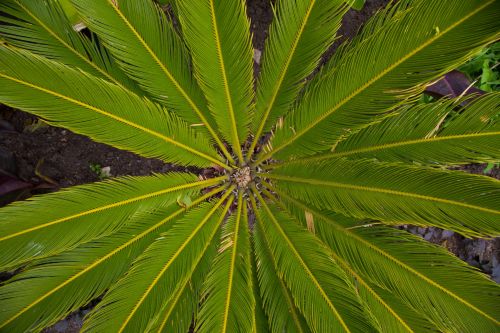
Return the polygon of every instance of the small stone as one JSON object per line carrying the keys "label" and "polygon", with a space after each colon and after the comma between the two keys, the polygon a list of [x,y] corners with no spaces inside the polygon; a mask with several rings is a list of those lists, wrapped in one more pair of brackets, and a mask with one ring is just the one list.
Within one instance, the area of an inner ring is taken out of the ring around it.
{"label": "small stone", "polygon": [[423,235],[425,234],[427,229],[422,227],[419,227],[417,230],[418,234]]}
{"label": "small stone", "polygon": [[54,325],[54,329],[58,332],[66,332],[68,329],[68,322],[67,320],[63,320]]}
{"label": "small stone", "polygon": [[254,49],[254,54],[253,58],[256,63],[259,64],[260,64],[261,57],[262,53],[263,52],[257,49]]}
{"label": "small stone", "polygon": [[452,231],[446,230],[445,229],[442,233],[441,237],[444,239],[446,239],[451,238],[454,234],[454,232]]}

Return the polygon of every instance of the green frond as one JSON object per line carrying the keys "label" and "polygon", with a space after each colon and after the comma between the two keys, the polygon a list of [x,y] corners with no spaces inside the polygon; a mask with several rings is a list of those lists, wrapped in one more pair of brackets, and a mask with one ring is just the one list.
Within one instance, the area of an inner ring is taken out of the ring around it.
{"label": "green frond", "polygon": [[137,214],[129,220],[127,225],[110,236],[100,238],[89,243],[85,243],[74,249],[48,258],[37,261],[20,274],[0,288],[0,331],[16,332],[37,331],[56,322],[70,313],[85,305],[102,294],[126,272],[134,259],[143,252],[160,233],[170,229],[171,223],[159,225],[157,229],[150,231],[145,237],[138,239],[136,235],[145,232],[159,221],[179,210],[179,206],[175,203],[159,210],[163,215],[159,215],[155,210]]}
{"label": "green frond", "polygon": [[[263,300],[261,296],[261,289],[259,285],[259,280],[257,271],[260,264],[258,259],[256,255],[255,236],[255,226],[251,232],[251,261],[252,285],[253,295],[255,302],[254,306],[252,319],[253,323],[252,333],[267,333],[271,332],[268,323],[268,318],[265,312]],[[250,202],[245,202],[244,206],[244,210],[248,210],[247,206]]]}
{"label": "green frond", "polygon": [[255,207],[257,222],[264,232],[262,234],[274,259],[279,275],[284,281],[292,294],[295,304],[301,311],[312,330],[318,332],[369,332],[376,331],[369,314],[359,298],[355,289],[345,273],[328,254],[328,250],[306,229],[301,228],[292,221],[290,216],[278,210],[273,206],[269,207],[258,193],[255,193],[263,207],[259,209]]}
{"label": "green frond", "polygon": [[[404,303],[389,292],[377,286],[373,285],[372,281],[361,276],[352,268],[349,262],[332,251],[331,254],[333,258],[352,279],[356,286],[361,297],[366,303],[379,325],[378,326],[380,331],[389,333],[402,332],[437,332],[433,324],[408,305]],[[264,193],[283,209],[288,211],[306,228],[308,223],[306,216],[307,213],[314,226],[314,232],[318,231],[318,236],[324,240],[321,229],[316,230],[317,220],[317,216],[312,214],[310,210],[292,200],[286,202],[286,195],[284,203],[280,201],[268,191],[264,189]],[[334,215],[328,217],[332,219],[339,225],[335,225],[344,232],[347,225],[357,225],[356,221],[338,214]],[[266,183],[266,187],[272,190],[272,186]],[[325,243],[328,244],[328,238]]]}
{"label": "green frond", "polygon": [[204,167],[214,163],[226,167],[220,160],[216,152],[207,139],[197,134],[176,116],[163,108],[126,90],[85,73],[21,50],[14,50],[0,45],[0,83],[2,87],[0,94],[0,102],[34,114],[43,118],[53,125],[65,127],[75,132],[86,135],[98,141],[148,157],[160,158],[166,162],[179,163]]}
{"label": "green frond", "polygon": [[199,309],[199,301],[202,297],[203,283],[211,268],[212,263],[217,253],[218,237],[215,236],[205,254],[196,267],[192,275],[185,278],[181,281],[176,290],[167,303],[164,303],[162,308],[157,317],[150,321],[156,323],[146,330],[149,332],[168,333],[174,332],[177,333],[184,333],[188,332]]}
{"label": "green frond", "polygon": [[370,308],[373,314],[381,324],[381,332],[390,333],[402,332],[403,333],[409,332],[422,333],[434,333],[443,332],[436,325],[426,318],[419,312],[400,299],[383,288],[378,287],[377,285],[372,284],[368,287],[363,286],[360,290],[360,295],[365,301]]}
{"label": "green frond", "polygon": [[[187,210],[194,207],[224,189],[220,188],[199,197],[188,206],[180,208],[175,204],[168,207],[163,206],[155,210],[144,210],[134,215],[133,220],[118,232],[109,237],[104,237],[65,253],[39,261],[31,266],[35,268],[19,275],[12,283],[0,288],[0,302],[7,305],[2,305],[0,329],[8,328],[7,331],[24,332],[25,327],[41,328],[61,318],[99,296],[124,272],[135,257],[141,253],[162,232],[169,230],[172,221]],[[116,275],[110,274],[109,280],[102,277],[114,269],[120,270]],[[59,301],[60,297],[64,298],[65,302]],[[16,299],[15,303],[11,302],[12,297]],[[60,306],[52,306],[54,302]]]}
{"label": "green frond", "polygon": [[161,9],[150,0],[121,0],[113,2],[112,0],[71,0],[91,30],[97,34],[109,50],[116,58],[120,65],[129,76],[139,83],[142,88],[149,93],[154,100],[161,103],[191,124],[199,123],[200,119],[195,111],[203,112],[204,99],[189,70],[189,56],[185,47],[171,24],[167,19]]}
{"label": "green frond", "polygon": [[212,114],[223,137],[231,144],[241,163],[243,162],[241,146],[247,138],[253,109],[253,55],[250,37],[250,27],[245,10],[245,5],[242,0],[225,1],[213,0],[184,0],[176,2],[179,8],[179,18],[182,26],[183,36],[191,52],[196,77],[205,94]]}
{"label": "green frond", "polygon": [[295,305],[293,298],[283,280],[283,278],[277,275],[278,268],[267,243],[264,237],[264,231],[261,226],[261,223],[257,223],[255,227],[254,236],[256,263],[256,268],[263,308],[268,317],[270,330],[271,332],[276,333],[286,332],[291,333],[308,333],[309,329],[302,315]]}
{"label": "green frond", "polygon": [[275,11],[276,15],[271,24],[269,34],[263,54],[262,65],[257,90],[255,120],[252,125],[252,131],[255,135],[252,148],[248,153],[253,153],[253,149],[262,134],[270,130],[276,123],[279,118],[287,113],[305,83],[305,79],[315,70],[323,54],[332,43],[335,38],[336,32],[340,26],[341,20],[348,8],[344,0],[303,0],[297,1],[281,0],[277,2]]}
{"label": "green frond", "polygon": [[82,70],[142,95],[140,89],[121,70],[105,48],[101,47],[94,35],[90,39],[74,30],[60,3],[54,0],[41,0],[37,1],[25,0],[5,0],[0,5],[0,11],[5,14],[0,16],[0,31],[0,35],[10,45],[17,47]]}
{"label": "green frond", "polygon": [[[398,307],[394,310],[416,331],[435,331],[434,324],[440,331],[451,332],[493,332],[498,328],[500,315],[496,300],[500,294],[500,288],[486,276],[457,258],[444,249],[398,229],[380,225],[356,228],[346,228],[345,225],[354,223],[342,220],[353,220],[339,214],[322,213],[302,201],[294,199],[281,191],[276,191],[292,210],[294,214],[302,214],[306,210],[313,214],[317,235],[362,278],[371,286],[390,307],[403,303],[413,311]],[[415,315],[414,310],[425,317],[431,324]],[[386,294],[380,288],[392,293],[393,295]]]}
{"label": "green frond", "polygon": [[394,163],[376,162],[368,160],[355,160],[340,159],[332,161],[324,161],[318,164],[295,164],[276,169],[269,173],[260,175],[276,181],[276,187],[284,190],[295,198],[303,200],[318,208],[331,210],[360,219],[370,218],[393,224],[414,224],[426,226],[430,225],[458,232],[469,237],[484,236],[488,237],[500,235],[500,229],[497,222],[500,215],[497,204],[500,200],[500,181],[488,177],[468,174],[460,171],[446,171],[430,168]]}
{"label": "green frond", "polygon": [[135,212],[174,202],[180,194],[192,195],[201,188],[218,181],[197,181],[197,176],[186,174],[172,174],[146,177],[125,177],[99,183],[79,186],[16,203],[2,209],[0,217],[0,250],[3,254],[0,259],[0,269],[12,268],[34,258],[49,256],[76,246],[81,243],[110,234],[122,227]]}
{"label": "green frond", "polygon": [[250,245],[248,220],[243,213],[243,193],[239,192],[238,197],[238,209],[235,215],[228,220],[223,227],[218,254],[213,263],[212,268],[205,281],[204,289],[202,297],[205,301],[203,301],[196,321],[197,325],[196,332],[207,332],[211,333],[218,332],[252,332],[252,313],[254,305],[252,286],[251,280]]}
{"label": "green frond", "polygon": [[[347,135],[375,122],[402,103],[412,99],[425,89],[426,84],[461,64],[474,52],[486,44],[498,38],[498,18],[500,11],[497,0],[463,0],[429,1],[418,0],[411,3],[411,9],[403,8],[401,14],[391,13],[388,20],[374,19],[385,24],[374,24],[370,26],[373,32],[357,39],[353,43],[342,48],[340,55],[334,58],[330,69],[317,76],[307,89],[295,111],[288,117],[263,156],[258,159],[258,163],[272,156],[278,159],[283,159],[287,157],[310,155],[329,150],[341,139]],[[388,15],[386,10],[379,15]],[[408,39],[408,31],[413,32]]]}
{"label": "green frond", "polygon": [[164,306],[175,293],[184,279],[190,278],[212,242],[227,211],[233,200],[227,201],[224,209],[220,209],[231,192],[229,191],[214,203],[202,204],[198,209],[190,211],[168,231],[160,236],[133,264],[128,274],[114,285],[110,289],[98,306],[91,312],[82,329],[85,332],[143,332],[148,327],[155,324],[159,319],[158,315]]}
{"label": "green frond", "polygon": [[366,128],[338,143],[332,152],[301,159],[299,161],[315,162],[343,157],[354,158],[372,158],[380,161],[395,162],[415,162],[433,165],[438,164],[458,164],[496,162],[500,160],[500,147],[496,143],[500,141],[500,122],[498,116],[500,112],[500,93],[492,93],[477,98],[469,103],[465,109],[455,113],[455,109],[464,99],[447,100],[405,108],[399,115],[390,117],[379,123]]}

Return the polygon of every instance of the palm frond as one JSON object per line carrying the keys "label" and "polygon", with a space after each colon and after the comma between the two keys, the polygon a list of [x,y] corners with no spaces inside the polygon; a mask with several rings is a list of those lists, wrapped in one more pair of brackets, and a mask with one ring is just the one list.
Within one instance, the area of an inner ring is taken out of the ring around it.
{"label": "palm frond", "polygon": [[[162,232],[169,230],[175,218],[214,195],[222,191],[223,187],[199,197],[186,207],[179,208],[177,204],[159,206],[155,209],[139,211],[130,217],[129,223],[117,232],[107,237],[102,237],[89,243],[85,243],[74,249],[46,259],[42,259],[29,266],[27,271],[17,276],[6,285],[0,288],[0,309],[0,329],[15,332],[23,332],[28,328],[41,328],[52,323],[84,305],[102,293],[127,270],[130,263]],[[115,268],[118,274],[109,274],[109,278],[102,278]],[[54,301],[59,306],[50,306]],[[58,301],[60,297],[65,301]]]}
{"label": "palm frond", "polygon": [[[361,297],[366,303],[379,324],[379,331],[390,333],[397,332],[437,332],[435,326],[407,304],[404,303],[389,292],[375,285],[369,280],[364,278],[354,270],[349,262],[332,251],[330,254],[334,259],[354,281]],[[284,210],[295,216],[302,226],[307,227],[308,221],[305,217],[307,212],[315,225],[319,222],[314,222],[316,215],[313,215],[304,205],[296,204],[293,200],[281,202],[268,191],[264,189],[264,194],[272,200]],[[345,228],[345,224],[350,225],[357,225],[352,219],[336,214],[332,219],[337,223],[341,220],[347,220],[347,223],[341,223],[336,227]],[[315,226],[315,231],[322,240],[329,245],[329,238],[325,239],[322,227],[317,230]],[[266,183],[266,187],[272,190],[272,186]]]}
{"label": "palm frond", "polygon": [[277,275],[278,268],[267,243],[263,236],[264,231],[261,226],[261,223],[257,223],[255,227],[254,236],[257,275],[262,299],[262,303],[264,310],[268,316],[270,331],[274,333],[286,332],[291,333],[308,333],[309,329],[302,315],[295,305],[293,298],[283,280],[283,278]]}
{"label": "palm frond", "polygon": [[[251,261],[252,283],[252,287],[255,304],[253,311],[252,321],[253,321],[252,333],[267,333],[271,332],[268,324],[269,320],[265,312],[263,300],[261,296],[261,289],[259,285],[259,280],[257,271],[260,264],[258,259],[256,255],[255,234],[255,225],[251,233]],[[244,210],[248,210],[249,202],[245,202]]]}
{"label": "palm frond", "polygon": [[83,328],[83,332],[143,332],[148,326],[156,324],[151,319],[159,320],[158,315],[161,311],[163,306],[176,291],[181,281],[191,277],[196,267],[202,259],[219,229],[219,225],[226,214],[233,200],[228,200],[224,209],[220,208],[232,192],[228,191],[214,203],[203,204],[197,209],[189,212],[170,229],[155,241],[134,263],[128,274],[110,289],[101,302],[90,314]]}
{"label": "palm frond", "polygon": [[14,50],[0,45],[0,83],[2,87],[0,94],[0,102],[23,110],[44,118],[51,124],[68,128],[75,132],[86,135],[96,140],[149,157],[160,158],[167,162],[189,164],[203,167],[214,163],[227,168],[207,139],[197,134],[176,116],[159,106],[128,91],[85,73],[21,50]]}
{"label": "palm frond", "polygon": [[[473,0],[469,1],[451,0],[433,2],[417,0],[409,5],[413,8],[409,11],[405,6],[402,14],[392,14],[388,20],[376,18],[377,22],[385,21],[383,25],[372,25],[373,34],[368,34],[345,47],[333,61],[332,69],[325,71],[309,86],[295,111],[284,122],[282,129],[277,131],[272,144],[267,147],[268,151],[255,162],[259,163],[273,155],[279,159],[296,156],[310,155],[330,149],[343,137],[373,123],[404,102],[412,99],[424,90],[426,84],[461,64],[476,51],[486,44],[498,38],[498,19],[500,8],[496,0]],[[407,38],[408,31],[412,31],[412,38]],[[386,10],[380,15],[388,15]]]}
{"label": "palm frond", "polygon": [[243,192],[238,193],[238,209],[235,215],[230,218],[223,227],[218,254],[213,263],[212,268],[206,279],[202,297],[205,299],[198,314],[196,332],[252,332],[252,313],[254,305],[253,293],[251,284],[250,257],[250,244],[248,222],[243,213]]}
{"label": "palm frond", "polygon": [[273,206],[269,207],[258,192],[254,191],[263,208],[259,209],[254,206],[258,222],[264,231],[262,235],[266,241],[276,264],[280,278],[284,280],[292,295],[296,306],[300,309],[309,326],[313,331],[324,332],[328,331],[343,332],[369,332],[376,331],[370,316],[352,284],[345,273],[328,254],[328,250],[310,233],[306,229],[302,229],[292,221],[290,216],[278,210]]}
{"label": "palm frond", "polygon": [[[287,204],[295,214],[302,214],[306,210],[314,216],[317,235],[360,276],[389,304],[396,305],[401,302],[424,316],[431,322],[428,331],[434,330],[432,323],[441,331],[462,332],[494,332],[500,323],[497,318],[500,318],[496,300],[500,294],[500,287],[483,274],[452,255],[444,249],[401,230],[380,225],[370,227],[346,228],[345,224],[354,224],[344,219],[353,220],[339,214],[322,213],[304,202],[293,198],[282,191],[275,191]],[[410,312],[400,312],[405,309],[396,309],[411,324],[411,328],[421,330],[429,325]],[[392,293],[392,296],[384,293],[380,288]]]}
{"label": "palm frond", "polygon": [[438,164],[458,164],[496,162],[500,160],[500,147],[494,143],[500,141],[500,122],[498,116],[500,112],[500,93],[491,93],[478,98],[468,104],[466,109],[455,113],[455,109],[464,99],[442,101],[405,108],[399,115],[390,117],[379,123],[366,128],[338,143],[332,152],[300,159],[301,162],[315,162],[343,157],[354,158],[373,158],[380,161],[395,162],[416,162],[433,165]]}
{"label": "palm frond", "polygon": [[201,260],[196,267],[192,275],[185,278],[180,283],[175,292],[169,300],[169,302],[165,303],[158,315],[158,319],[153,318],[151,321],[156,323],[146,330],[149,332],[168,333],[173,332],[180,333],[184,333],[188,332],[199,310],[199,301],[202,297],[203,283],[211,268],[212,263],[217,253],[217,237],[215,237]]}
{"label": "palm frond", "polygon": [[137,93],[142,94],[138,86],[125,75],[105,49],[97,43],[95,36],[91,39],[75,31],[58,1],[52,0],[31,1],[27,0],[5,0],[0,5],[0,11],[8,15],[0,15],[0,30],[0,34],[8,44],[80,69]]}
{"label": "palm frond", "polygon": [[196,76],[205,94],[212,114],[222,135],[232,146],[239,159],[243,162],[241,146],[247,138],[253,105],[253,57],[249,29],[249,24],[245,11],[245,5],[242,0],[227,1],[207,0],[178,1],[179,15],[185,40],[191,51]]}
{"label": "palm frond", "polygon": [[328,209],[357,218],[371,218],[388,223],[399,224],[412,223],[425,226],[431,225],[455,231],[467,236],[493,236],[500,235],[500,229],[497,222],[500,215],[498,204],[500,197],[500,181],[488,177],[468,174],[460,171],[446,171],[397,163],[376,162],[368,160],[355,160],[340,159],[332,161],[324,161],[318,164],[295,164],[276,169],[269,173],[260,175],[275,180],[277,187],[285,190],[295,198],[303,200],[318,208]]}
{"label": "palm frond", "polygon": [[252,154],[255,147],[262,133],[269,131],[276,123],[278,118],[286,114],[306,81],[306,77],[315,70],[323,54],[333,41],[341,22],[342,17],[349,8],[344,0],[303,0],[297,1],[279,0],[275,10],[276,16],[271,24],[269,34],[263,54],[262,67],[257,88],[255,120],[252,126],[252,132],[256,135],[248,154]]}
{"label": "palm frond", "polygon": [[133,79],[158,102],[164,105],[173,112],[203,133],[209,133],[227,157],[231,157],[214,130],[214,123],[206,107],[206,101],[190,70],[190,60],[186,47],[161,9],[150,0],[71,0],[94,32],[96,32],[127,74]]}
{"label": "palm frond", "polygon": [[184,174],[171,174],[132,178],[126,177],[95,184],[79,186],[16,203],[2,209],[2,213],[0,217],[0,250],[4,253],[0,259],[1,269],[12,268],[34,258],[49,256],[76,246],[81,243],[110,234],[126,224],[129,216],[133,216],[134,212],[164,204],[175,202],[179,194],[192,195],[201,188],[209,184],[214,184],[221,180],[198,181],[194,175]]}

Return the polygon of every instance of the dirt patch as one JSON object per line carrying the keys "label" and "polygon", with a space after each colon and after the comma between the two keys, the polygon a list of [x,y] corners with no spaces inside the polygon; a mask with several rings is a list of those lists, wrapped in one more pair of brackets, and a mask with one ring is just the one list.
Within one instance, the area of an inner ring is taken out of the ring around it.
{"label": "dirt patch", "polygon": [[13,126],[8,130],[0,130],[0,149],[14,155],[15,159],[14,163],[10,160],[4,159],[10,166],[11,171],[13,163],[18,177],[25,181],[37,184],[47,179],[53,180],[62,187],[72,186],[101,180],[96,170],[97,166],[110,168],[111,176],[134,175],[146,175],[156,172],[167,172],[176,168],[159,160],[143,158],[137,155],[95,142],[88,138],[71,132],[65,129],[44,125],[37,118],[25,113],[4,107],[0,114],[2,118]]}

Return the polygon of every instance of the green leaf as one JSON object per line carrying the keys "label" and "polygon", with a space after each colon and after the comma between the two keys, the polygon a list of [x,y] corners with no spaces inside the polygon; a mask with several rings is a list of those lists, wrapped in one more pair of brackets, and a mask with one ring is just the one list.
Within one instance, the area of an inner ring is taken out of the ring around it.
{"label": "green leaf", "polygon": [[[379,123],[368,127],[340,142],[331,153],[322,154],[298,160],[300,161],[315,162],[343,157],[354,158],[372,158],[380,161],[395,162],[417,162],[427,164],[465,164],[473,162],[480,163],[500,160],[500,147],[496,144],[500,139],[500,93],[494,93],[478,97],[467,105],[466,109],[455,115],[455,109],[465,100],[461,99],[448,101],[444,100],[426,104],[422,104],[406,108],[398,114]],[[454,115],[444,128],[442,124]]]}
{"label": "green leaf", "polygon": [[[282,159],[292,156],[310,155],[331,149],[339,140],[358,130],[379,120],[389,112],[404,102],[414,99],[424,90],[427,83],[439,77],[463,62],[474,52],[489,42],[498,37],[498,18],[500,8],[495,0],[473,0],[469,1],[451,0],[432,2],[416,0],[409,9],[402,5],[400,12],[382,11],[380,15],[390,17],[374,18],[376,23],[369,25],[371,33],[363,34],[352,43],[343,47],[336,57],[332,60],[328,70],[317,76],[307,88],[302,99],[292,115],[285,120],[282,129],[277,131],[273,141],[267,148],[267,152],[255,163],[260,163],[271,156]],[[408,31],[412,31],[412,38],[407,38]]]}
{"label": "green leaf", "polygon": [[302,315],[296,306],[290,292],[281,277],[277,275],[278,268],[267,243],[264,237],[264,230],[262,230],[261,223],[257,223],[254,235],[255,250],[257,263],[256,268],[262,300],[263,308],[269,319],[269,326],[273,333],[287,332],[292,333],[303,333],[310,331]]}
{"label": "green leaf", "polygon": [[316,207],[328,209],[361,219],[371,218],[394,224],[405,224],[412,223],[424,226],[430,225],[455,231],[471,237],[482,236],[490,237],[500,235],[500,229],[497,222],[500,214],[498,203],[500,199],[500,181],[487,177],[467,174],[459,171],[444,171],[422,167],[401,164],[376,162],[365,160],[354,160],[339,159],[315,164],[300,164],[285,166],[262,176],[277,180],[276,187],[286,190],[292,197],[303,200]]}
{"label": "green leaf", "polygon": [[192,54],[194,68],[196,77],[205,94],[211,112],[223,137],[231,144],[240,161],[243,162],[241,147],[248,136],[254,97],[253,86],[253,55],[249,30],[250,26],[245,11],[245,5],[242,0],[227,1],[209,0],[178,1],[180,21],[185,40]]}
{"label": "green leaf", "polygon": [[0,101],[10,106],[18,108],[44,118],[53,125],[64,127],[78,133],[87,135],[95,140],[137,153],[147,157],[154,157],[162,159],[166,162],[189,164],[203,167],[214,163],[226,167],[219,159],[218,155],[207,140],[196,133],[177,117],[159,106],[128,91],[97,78],[60,64],[20,50],[13,50],[0,45],[0,83],[2,87],[0,94]]}
{"label": "green leaf", "polygon": [[243,213],[243,192],[238,194],[238,211],[225,224],[222,229],[222,234],[217,256],[212,264],[212,268],[206,279],[202,296],[203,302],[196,321],[197,325],[196,332],[252,332],[252,313],[255,302],[253,295],[251,279],[250,246],[248,220]]}
{"label": "green leaf", "polygon": [[0,330],[11,332],[25,332],[32,329],[39,330],[54,323],[100,296],[122,276],[126,273],[134,259],[143,252],[160,233],[167,231],[172,225],[165,220],[165,216],[174,216],[184,212],[174,204],[170,206],[156,210],[146,210],[142,213],[136,213],[121,230],[115,233],[81,245],[74,249],[36,262],[12,280],[0,288]]}
{"label": "green leaf", "polygon": [[179,287],[179,281],[190,278],[207,251],[232,201],[228,201],[223,210],[219,209],[231,192],[211,204],[202,204],[200,208],[189,212],[170,229],[155,241],[134,263],[128,274],[110,289],[101,302],[91,313],[83,328],[83,332],[143,332],[149,325],[153,325],[159,320],[157,316],[174,295]]}
{"label": "green leaf", "polygon": [[93,34],[90,39],[74,30],[65,12],[65,8],[72,6],[66,1],[60,3],[54,0],[42,0],[38,1],[22,0],[5,0],[0,5],[0,11],[8,15],[0,15],[0,22],[5,24],[0,25],[0,36],[11,45],[24,49],[42,56],[82,70],[142,95],[140,90],[121,70],[109,54],[107,50],[101,47]]}
{"label": "green leaf", "polygon": [[303,0],[297,1],[281,0],[277,2],[275,11],[276,16],[271,24],[269,34],[263,54],[262,67],[257,88],[255,121],[252,125],[252,130],[255,135],[254,141],[255,145],[262,134],[270,130],[276,123],[279,118],[287,113],[305,83],[307,78],[317,67],[322,55],[334,41],[336,33],[340,26],[341,20],[348,8],[343,0]]}
{"label": "green leaf", "polygon": [[257,194],[263,207],[259,209],[254,206],[257,216],[257,221],[264,232],[262,233],[270,249],[280,276],[288,287],[293,297],[295,304],[301,311],[312,330],[318,332],[334,331],[339,332],[371,332],[376,330],[372,325],[371,318],[365,307],[361,302],[354,287],[342,270],[328,254],[328,250],[311,234],[306,230],[296,225],[287,214],[267,205],[259,194]]}
{"label": "green leaf", "polygon": [[[251,263],[252,265],[251,269],[252,275],[252,285],[253,295],[255,300],[255,304],[253,312],[253,324],[252,333],[270,333],[270,328],[268,324],[268,318],[265,313],[263,300],[261,296],[261,289],[259,285],[259,280],[257,271],[260,264],[256,255],[255,236],[255,228],[251,234],[251,259],[252,259]],[[245,209],[247,209],[246,206],[245,204]]]}
{"label": "green leaf", "polygon": [[[352,219],[339,214],[323,213],[313,209],[303,201],[297,200],[280,191],[276,191],[292,210],[294,215],[300,215],[305,210],[313,214],[318,235],[338,256],[379,295],[389,307],[402,303],[405,307],[396,307],[394,311],[402,316],[412,329],[426,332],[435,330],[433,323],[442,331],[463,332],[493,332],[498,324],[499,312],[495,299],[500,295],[500,288],[486,276],[452,255],[444,249],[403,231],[382,225],[360,226]],[[426,317],[430,324],[414,313],[414,311]]]}
{"label": "green leaf", "polygon": [[200,90],[196,85],[189,70],[189,61],[187,50],[160,8],[150,0],[124,0],[116,1],[116,6],[113,0],[71,0],[83,17],[87,25],[99,36],[127,74],[139,83],[143,89],[149,92],[154,99],[166,106],[191,124],[201,122],[197,112],[203,113],[204,100]]}
{"label": "green leaf", "polygon": [[198,181],[194,175],[184,174],[171,174],[146,177],[125,177],[99,183],[79,186],[16,203],[2,209],[0,217],[0,250],[3,254],[0,259],[1,269],[12,268],[34,258],[49,256],[74,247],[80,243],[111,234],[127,223],[128,219],[133,216],[135,212],[175,202],[179,193],[188,193],[193,194],[205,185],[216,183],[212,181]]}

